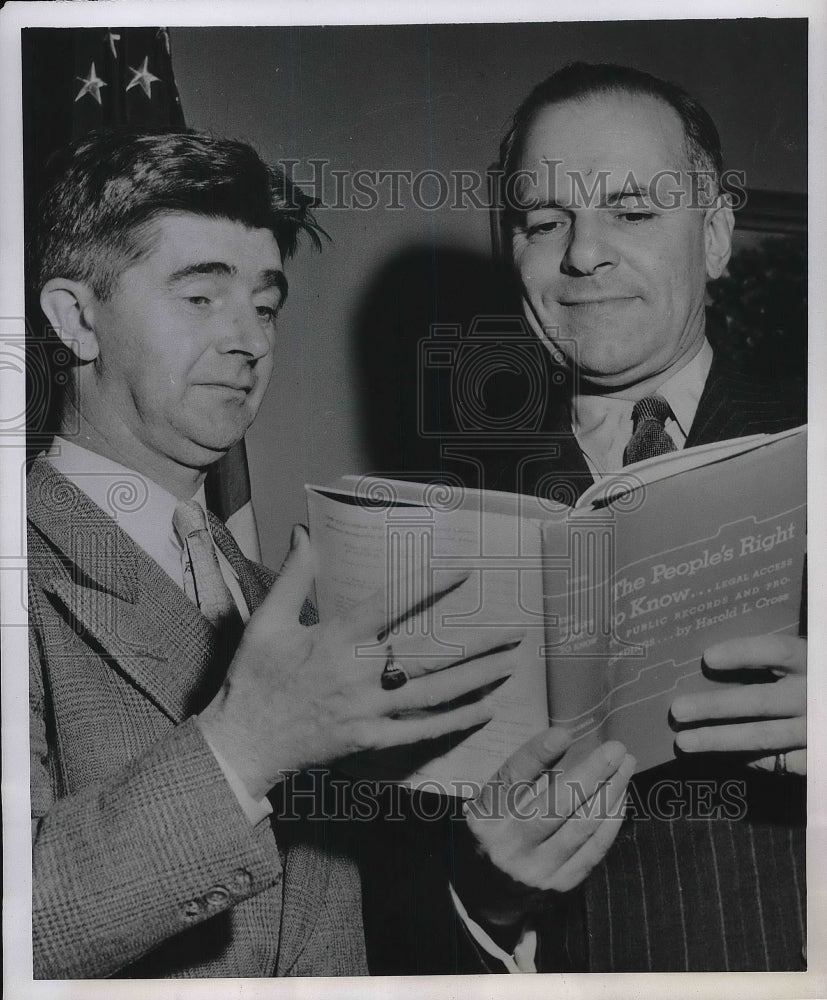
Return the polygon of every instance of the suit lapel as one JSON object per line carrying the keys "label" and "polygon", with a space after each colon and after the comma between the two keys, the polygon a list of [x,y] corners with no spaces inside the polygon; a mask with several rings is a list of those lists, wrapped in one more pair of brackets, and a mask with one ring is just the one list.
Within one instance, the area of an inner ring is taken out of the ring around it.
{"label": "suit lapel", "polygon": [[116,522],[46,461],[38,458],[33,465],[27,484],[29,522],[45,540],[49,550],[41,565],[29,566],[39,585],[68,611],[76,627],[82,630],[105,659],[176,723],[203,707],[205,695],[213,688],[217,656],[221,653],[216,631],[169,576],[119,528]]}
{"label": "suit lapel", "polygon": [[737,370],[730,364],[716,355],[713,361],[686,443],[689,447],[761,433],[774,433],[806,423],[806,391],[798,382],[780,380],[769,382]]}
{"label": "suit lapel", "polygon": [[[738,370],[716,353],[685,445],[689,447],[761,433],[774,433],[801,425],[807,421],[805,389],[795,381],[774,380],[770,382]],[[495,484],[493,488],[509,489],[572,504],[594,481],[572,431],[569,418],[564,406],[559,405],[554,408],[552,419],[553,439],[542,453],[522,460],[513,486]],[[511,455],[511,469],[515,465]]]}
{"label": "suit lapel", "polygon": [[277,575],[264,566],[247,559],[241,551],[230,531],[222,521],[209,510],[208,513],[209,526],[214,540],[230,564],[238,579],[242,593],[250,611],[254,611],[263,600]]}
{"label": "suit lapel", "polygon": [[[294,807],[290,802],[291,785],[279,787],[274,797],[274,826],[277,843],[286,852],[283,883],[283,903],[278,962],[278,974],[285,975],[291,971],[307,946],[324,904],[331,872],[331,849],[328,841],[329,823],[313,818],[302,821],[278,821],[278,815],[294,815]],[[227,527],[209,511],[210,528],[214,539],[236,573],[246,602],[252,613],[260,605],[277,575],[262,565],[249,560],[244,556]],[[316,768],[311,774],[299,776],[297,780],[303,788],[302,798],[295,806],[296,812],[301,812],[309,788],[317,797],[321,793],[316,783],[322,780],[322,770]],[[315,816],[325,816],[324,807],[320,804]]]}

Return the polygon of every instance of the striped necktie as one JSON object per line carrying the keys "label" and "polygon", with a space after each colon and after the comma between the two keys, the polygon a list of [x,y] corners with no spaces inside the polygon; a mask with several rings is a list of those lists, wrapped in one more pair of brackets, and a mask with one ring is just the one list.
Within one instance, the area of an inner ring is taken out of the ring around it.
{"label": "striped necktie", "polygon": [[624,451],[623,462],[624,466],[677,450],[676,444],[665,429],[665,421],[673,416],[669,403],[658,394],[642,398],[635,404],[632,411],[633,433]]}

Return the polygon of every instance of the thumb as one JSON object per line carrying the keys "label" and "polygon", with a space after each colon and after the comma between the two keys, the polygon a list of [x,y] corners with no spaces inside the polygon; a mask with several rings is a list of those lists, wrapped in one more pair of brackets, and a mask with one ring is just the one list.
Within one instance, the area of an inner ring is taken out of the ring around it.
{"label": "thumb", "polygon": [[298,621],[300,612],[313,584],[315,569],[312,549],[307,531],[303,525],[298,524],[293,527],[290,549],[283,563],[278,576],[261,608],[267,608],[265,614],[272,628],[282,628],[295,626]]}

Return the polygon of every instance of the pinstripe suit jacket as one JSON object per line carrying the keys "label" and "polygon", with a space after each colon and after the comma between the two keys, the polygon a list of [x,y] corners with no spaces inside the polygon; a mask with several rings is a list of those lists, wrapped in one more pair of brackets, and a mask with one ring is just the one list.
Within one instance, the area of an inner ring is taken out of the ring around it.
{"label": "pinstripe suit jacket", "polygon": [[[34,974],[38,978],[245,976],[362,974],[366,971],[358,875],[334,823],[278,820],[251,828],[191,717],[211,698],[227,665],[214,629],[169,577],[109,517],[43,459],[37,459],[28,477],[31,789],[34,863],[33,898]],[[224,527],[213,518],[214,536],[236,570],[246,601],[255,609],[273,581],[273,573],[245,559]]]}
{"label": "pinstripe suit jacket", "polygon": [[[796,970],[806,967],[802,954],[805,929],[805,785],[803,778],[753,774],[731,763],[706,759],[679,760],[636,777],[634,784],[637,818],[628,820],[606,858],[574,897],[564,933],[571,967],[596,971],[729,971]],[[686,443],[686,447],[758,433],[780,431],[806,422],[805,392],[800,384],[762,383],[715,357]],[[561,487],[575,497],[593,482],[561,406],[549,424],[558,428],[555,454],[522,461],[518,471],[499,458],[489,470],[488,487],[533,492]],[[686,797],[675,801],[675,819],[655,819],[647,808],[656,782],[666,782],[690,795],[691,781],[711,784],[713,801],[727,778],[745,782],[747,814],[742,820],[687,818],[679,814],[692,805]]]}

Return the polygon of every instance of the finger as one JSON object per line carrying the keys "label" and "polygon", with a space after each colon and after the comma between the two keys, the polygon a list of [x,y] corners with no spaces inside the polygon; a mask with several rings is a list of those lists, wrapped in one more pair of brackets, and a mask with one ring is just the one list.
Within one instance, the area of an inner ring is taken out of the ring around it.
{"label": "finger", "polygon": [[676,734],[675,741],[679,749],[686,753],[739,751],[750,752],[785,751],[806,746],[806,719],[796,718],[727,725],[722,725],[686,730]]}
{"label": "finger", "polygon": [[515,668],[514,648],[465,663],[434,674],[415,679],[393,692],[388,692],[388,713],[401,712],[418,709],[432,709],[510,676]]}
{"label": "finger", "polygon": [[[561,870],[573,863],[575,873],[582,868],[582,878],[603,856],[619,830],[623,820],[628,785],[636,766],[635,758],[627,754],[612,777],[600,786],[595,796],[577,810],[565,823],[562,828],[539,849],[540,857],[545,856],[549,870],[553,867],[559,877]],[[566,884],[568,878],[564,876],[560,884]]]}
{"label": "finger", "polygon": [[387,599],[384,589],[377,588],[361,600],[350,610],[342,621],[343,633],[355,643],[361,640],[366,645],[380,645],[379,636],[385,631],[387,618]]}
{"label": "finger", "polygon": [[[409,680],[425,677],[429,674],[455,669],[461,665],[486,659],[518,649],[525,638],[525,630],[505,632],[487,629],[475,629],[475,641],[450,652],[451,656],[400,654],[396,643],[373,644],[366,647],[357,645],[354,657],[354,664],[357,671],[353,675],[370,684],[380,685],[383,670],[391,667],[404,672]],[[350,629],[346,625],[342,632],[334,632],[335,640],[349,642]],[[406,702],[408,697],[418,697],[419,692],[413,695],[410,688],[405,694],[400,694],[407,708],[413,707]],[[509,673],[516,669],[519,659],[515,652]]]}
{"label": "finger", "polygon": [[420,651],[425,643],[424,637],[418,637],[419,651],[411,641],[400,643],[395,640],[390,644],[395,663],[405,671],[410,678],[418,677],[519,646],[525,637],[525,629],[500,630],[485,628],[475,628],[464,633],[460,641],[452,642],[452,647],[441,654],[440,646],[430,643],[431,652],[427,653]]}
{"label": "finger", "polygon": [[623,824],[622,808],[617,815],[609,815],[601,821],[591,837],[563,864],[557,870],[544,887],[559,892],[567,892],[578,886],[603,859],[614,842]]}
{"label": "finger", "polygon": [[787,672],[802,673],[806,671],[806,640],[799,637],[779,634],[748,636],[724,641],[713,645],[706,649],[703,655],[704,664],[710,671],[721,671],[752,668],[763,669],[775,667]]}
{"label": "finger", "polygon": [[[379,635],[379,641],[383,641],[396,629],[406,623],[413,632],[418,630],[418,620],[448,596],[461,588],[470,578],[470,571],[465,570],[456,573],[443,575],[440,580],[440,585],[409,605],[400,613],[387,622],[386,627]],[[423,632],[421,626],[418,631]]]}
{"label": "finger", "polygon": [[[785,767],[781,773],[801,775],[806,775],[807,771],[806,749],[799,749],[785,753]],[[748,762],[746,766],[751,769],[774,772],[778,770],[778,755],[774,754],[769,756]]]}
{"label": "finger", "polygon": [[258,611],[256,617],[263,617],[275,629],[294,627],[298,621],[301,609],[310,592],[314,579],[314,562],[308,534],[303,525],[295,525],[292,532],[290,549],[281,568],[280,573]]}
{"label": "finger", "polygon": [[[469,578],[469,571],[463,571],[446,577],[441,583],[439,591],[429,594],[426,598],[411,605],[401,614],[394,617],[389,617],[387,592],[384,588],[378,588],[354,606],[348,614],[344,625],[347,635],[354,639],[366,642],[385,643],[389,637],[392,630],[399,627],[408,617],[422,612],[426,604],[429,607],[457,589]],[[419,632],[420,637],[424,633],[421,628]]]}
{"label": "finger", "polygon": [[562,863],[593,831],[595,825],[588,822],[612,805],[625,788],[634,767],[634,759],[627,754],[623,744],[613,741],[603,745],[574,767],[556,774],[553,781],[540,791],[524,810],[535,807],[535,815],[542,817],[542,822],[533,823],[522,832],[525,843],[538,845],[544,841],[554,842],[559,850],[558,863]]}
{"label": "finger", "polygon": [[556,775],[555,779],[543,793],[551,804],[550,814],[557,817],[562,822],[574,813],[580,806],[589,801],[602,784],[608,781],[623,763],[627,756],[625,745],[617,741],[610,741],[600,746],[586,758]]}
{"label": "finger", "polygon": [[617,768],[611,776],[598,784],[593,796],[578,807],[569,819],[566,824],[578,824],[582,818],[597,818],[601,820],[610,815],[614,816],[618,813],[619,803],[625,796],[627,786],[635,771],[637,761],[631,754],[626,753]]}
{"label": "finger", "polygon": [[683,723],[710,719],[769,718],[785,718],[803,715],[806,708],[806,686],[803,678],[791,677],[774,682],[746,685],[731,689],[680,696],[672,703],[671,712],[676,722]]}
{"label": "finger", "polygon": [[[538,821],[534,822],[535,827],[545,827],[546,836],[536,839],[536,828],[529,837],[524,837],[531,866],[525,873],[530,884],[549,888],[558,871],[579,853],[604,826],[608,818],[621,822],[627,786],[637,764],[631,755],[626,754],[620,765],[612,776],[601,784],[595,795],[582,805],[568,818],[538,814]],[[532,815],[523,807],[521,815]],[[603,856],[598,849],[595,861]],[[537,841],[532,847],[531,839]]]}
{"label": "finger", "polygon": [[377,736],[373,745],[378,748],[385,748],[411,745],[427,740],[435,739],[445,735],[479,728],[491,720],[494,714],[494,709],[488,696],[470,704],[442,712],[426,714],[389,720],[380,720],[374,730]]}
{"label": "finger", "polygon": [[486,787],[490,789],[526,785],[535,781],[550,767],[560,759],[571,744],[571,732],[561,727],[555,726],[534,736],[509,757],[492,777]]}

